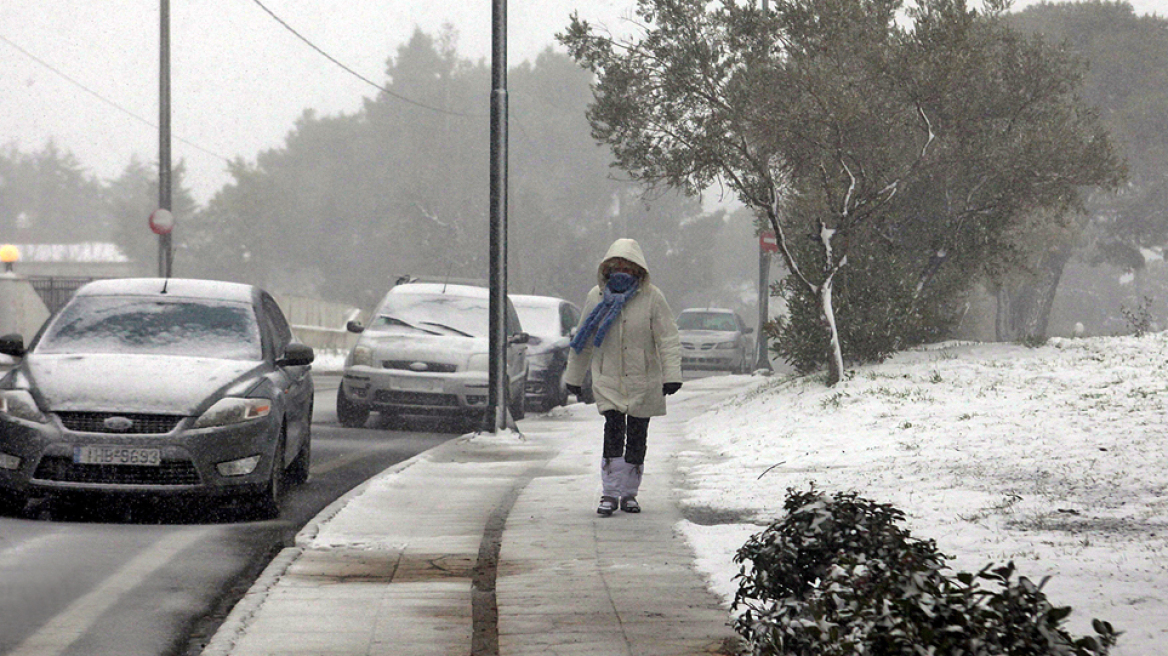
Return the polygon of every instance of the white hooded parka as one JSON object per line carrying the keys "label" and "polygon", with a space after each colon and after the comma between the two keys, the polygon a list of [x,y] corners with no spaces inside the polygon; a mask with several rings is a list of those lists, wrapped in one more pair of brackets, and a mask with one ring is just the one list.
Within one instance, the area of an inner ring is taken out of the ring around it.
{"label": "white hooded parka", "polygon": [[583,308],[581,324],[603,297],[602,289],[606,282],[603,277],[604,263],[613,258],[622,258],[638,265],[646,272],[637,292],[625,305],[600,346],[595,346],[592,335],[580,353],[571,348],[565,378],[567,384],[580,386],[590,366],[592,375],[592,388],[599,413],[614,409],[631,416],[646,417],[660,416],[666,414],[666,405],[662,387],[665,382],[682,382],[680,344],[675,318],[662,292],[650,283],[647,262],[638,243],[631,239],[618,239],[611,246],[598,267],[598,285],[589,292]]}

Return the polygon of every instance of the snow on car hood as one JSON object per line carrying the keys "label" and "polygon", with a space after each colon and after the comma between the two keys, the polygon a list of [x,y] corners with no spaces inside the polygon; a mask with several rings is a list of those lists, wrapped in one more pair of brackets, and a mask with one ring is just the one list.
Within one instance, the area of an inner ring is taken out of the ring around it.
{"label": "snow on car hood", "polygon": [[127,412],[193,415],[208,397],[249,375],[263,364],[258,361],[148,355],[106,354],[82,355],[34,355],[29,355],[26,365],[31,382],[47,402],[49,409],[55,411]]}
{"label": "snow on car hood", "polygon": [[372,349],[372,356],[375,361],[390,360],[407,360],[449,363],[463,365],[471,354],[489,353],[489,340],[484,337],[465,337],[453,335],[424,335],[415,333],[370,335],[367,333],[361,344]]}

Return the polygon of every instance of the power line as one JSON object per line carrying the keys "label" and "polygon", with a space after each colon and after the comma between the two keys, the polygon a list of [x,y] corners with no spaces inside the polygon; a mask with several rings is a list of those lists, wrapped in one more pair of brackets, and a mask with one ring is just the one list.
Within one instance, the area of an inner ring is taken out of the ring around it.
{"label": "power line", "polygon": [[392,97],[412,105],[439,113],[456,116],[465,117],[483,116],[481,114],[471,114],[452,111],[432,106],[412,99],[397,93],[382,85],[376,83],[339,61],[309,40],[266,6],[259,0],[252,1],[283,27],[311,48],[348,73],[360,80]]}
{"label": "power line", "polygon": [[[116,103],[71,77],[52,65],[13,42],[1,34],[0,41],[4,42],[24,55],[90,95],[136,120],[156,130],[160,129],[158,125],[140,116]],[[175,136],[173,138],[206,154],[222,160],[227,163],[231,163],[230,159],[183,138]]]}

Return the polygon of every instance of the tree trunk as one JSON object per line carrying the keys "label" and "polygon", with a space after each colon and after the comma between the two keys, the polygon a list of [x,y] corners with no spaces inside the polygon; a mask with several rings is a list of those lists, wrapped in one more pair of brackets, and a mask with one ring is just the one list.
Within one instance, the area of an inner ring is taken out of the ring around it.
{"label": "tree trunk", "polygon": [[842,351],[838,329],[835,319],[832,297],[833,281],[834,274],[831,274],[818,289],[818,293],[822,311],[829,334],[828,373],[826,383],[829,387],[833,386],[841,380],[844,370],[842,358]]}
{"label": "tree trunk", "polygon": [[1050,314],[1057,288],[1066,264],[1070,260],[1071,251],[1069,247],[1059,246],[1051,249],[1042,257],[1032,274],[1018,281],[1001,284],[997,290],[997,306],[995,328],[997,341],[1016,342],[1046,339]]}

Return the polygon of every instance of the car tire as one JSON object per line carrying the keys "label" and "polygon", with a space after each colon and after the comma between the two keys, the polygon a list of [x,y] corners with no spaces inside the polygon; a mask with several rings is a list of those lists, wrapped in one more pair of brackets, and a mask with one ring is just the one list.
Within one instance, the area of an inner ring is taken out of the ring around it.
{"label": "car tire", "polygon": [[22,515],[28,501],[28,497],[26,494],[5,492],[0,494],[0,514],[11,516],[18,516]]}
{"label": "car tire", "polygon": [[309,478],[311,459],[311,431],[309,427],[305,433],[304,440],[300,449],[296,457],[288,469],[288,480],[290,484],[297,485],[301,485],[307,482]]}
{"label": "car tire", "polygon": [[525,417],[525,409],[526,403],[524,391],[526,387],[526,375],[519,386],[520,392],[517,394],[509,391],[509,395],[512,397],[510,401],[510,411],[513,419],[517,421]]}
{"label": "car tire", "polygon": [[349,428],[359,428],[363,427],[368,419],[370,412],[369,408],[350,402],[344,392],[340,387],[337,392],[337,414],[339,423],[343,426]]}
{"label": "car tire", "polygon": [[285,433],[282,429],[275,451],[268,480],[263,489],[257,496],[254,504],[259,514],[265,519],[275,519],[279,517],[280,511],[280,501],[282,497],[286,471],[283,466],[283,454],[285,447]]}
{"label": "car tire", "polygon": [[558,378],[558,384],[556,388],[554,397],[549,398],[548,405],[548,410],[555,407],[568,405],[571,396],[567,390],[564,380],[564,376],[565,372],[561,372]]}

